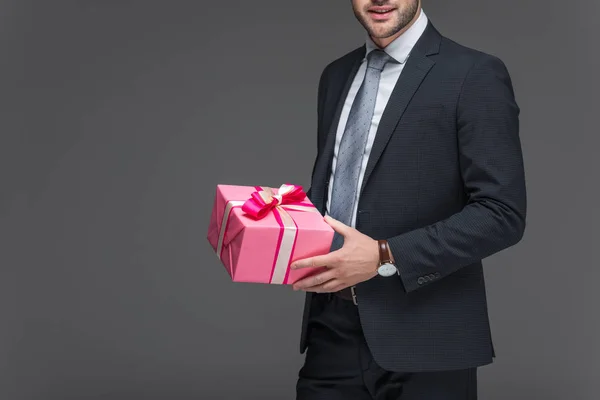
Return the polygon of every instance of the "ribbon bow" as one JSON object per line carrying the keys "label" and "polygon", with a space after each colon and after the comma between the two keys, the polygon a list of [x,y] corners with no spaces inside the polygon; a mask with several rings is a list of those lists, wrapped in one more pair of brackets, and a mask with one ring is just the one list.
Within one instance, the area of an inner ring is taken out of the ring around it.
{"label": "ribbon bow", "polygon": [[301,186],[287,184],[283,184],[275,191],[271,188],[267,188],[254,192],[248,200],[246,200],[242,207],[243,211],[255,219],[262,219],[275,208],[281,206],[288,206],[289,209],[298,209],[295,207],[289,207],[294,205],[303,206],[309,205],[300,202],[306,197],[306,194]]}

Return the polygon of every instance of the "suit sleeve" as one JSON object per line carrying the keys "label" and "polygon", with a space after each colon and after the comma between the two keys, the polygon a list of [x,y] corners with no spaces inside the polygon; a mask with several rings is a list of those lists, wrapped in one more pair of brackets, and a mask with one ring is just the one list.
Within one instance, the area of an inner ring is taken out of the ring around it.
{"label": "suit sleeve", "polygon": [[[320,129],[323,112],[323,108],[325,99],[326,87],[327,72],[329,68],[329,64],[322,72],[319,80],[317,98],[317,154],[313,163],[311,178],[314,174],[316,165],[321,151],[321,146],[323,142],[322,138],[320,134],[321,129]],[[311,188],[309,188],[307,192],[307,196],[312,202],[311,195]]]}
{"label": "suit sleeve", "polygon": [[519,135],[519,108],[514,98],[512,83],[504,63],[496,57],[487,56],[472,66],[463,83],[457,106],[457,128],[460,169],[468,199],[466,206],[459,212],[444,220],[388,239],[390,248],[399,269],[400,277],[407,292],[418,290],[464,267],[479,261],[519,242],[524,234],[526,222],[526,192],[523,157]]}

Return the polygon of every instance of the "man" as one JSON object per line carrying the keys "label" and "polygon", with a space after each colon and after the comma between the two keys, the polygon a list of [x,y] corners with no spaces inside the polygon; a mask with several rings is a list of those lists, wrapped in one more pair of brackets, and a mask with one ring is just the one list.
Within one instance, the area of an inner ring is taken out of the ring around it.
{"label": "man", "polygon": [[294,289],[307,291],[300,350],[307,353],[297,384],[297,399],[357,399],[448,400],[477,399],[477,368],[492,362],[494,354],[487,311],[482,260],[519,242],[525,229],[526,193],[518,117],[519,111],[505,64],[499,58],[460,45],[439,34],[422,10],[420,0],[352,0],[354,13],[369,35],[365,45],[328,64],[321,76],[318,92],[318,153],[313,169],[309,197],[336,231],[331,253],[294,262],[292,268],[326,266],[325,271],[296,283]]}

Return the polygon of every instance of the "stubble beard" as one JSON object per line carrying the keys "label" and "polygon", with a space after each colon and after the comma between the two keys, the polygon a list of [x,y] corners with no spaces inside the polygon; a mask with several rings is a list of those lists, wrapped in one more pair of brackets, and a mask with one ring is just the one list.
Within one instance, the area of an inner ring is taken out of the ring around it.
{"label": "stubble beard", "polygon": [[[405,9],[401,11],[395,10],[397,20],[393,22],[392,26],[386,27],[384,28],[382,23],[375,22],[370,20],[367,9],[362,12],[355,10],[354,11],[355,16],[371,37],[379,39],[384,39],[394,35],[403,29],[413,20],[417,13],[419,2],[416,0]],[[387,2],[383,1],[379,2],[375,1],[375,5],[386,5]]]}

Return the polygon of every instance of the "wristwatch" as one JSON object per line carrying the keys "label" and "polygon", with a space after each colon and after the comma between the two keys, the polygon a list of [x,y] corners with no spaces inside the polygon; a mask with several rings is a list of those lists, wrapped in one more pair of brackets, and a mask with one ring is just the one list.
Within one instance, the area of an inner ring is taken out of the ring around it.
{"label": "wristwatch", "polygon": [[377,273],[381,276],[386,277],[394,276],[392,275],[399,273],[398,269],[394,263],[391,258],[391,253],[389,249],[387,240],[378,240],[379,248],[379,254],[380,258],[379,261],[379,265],[377,269]]}

